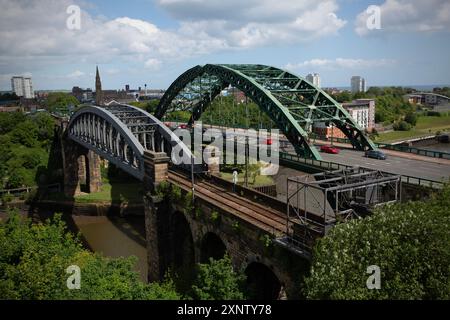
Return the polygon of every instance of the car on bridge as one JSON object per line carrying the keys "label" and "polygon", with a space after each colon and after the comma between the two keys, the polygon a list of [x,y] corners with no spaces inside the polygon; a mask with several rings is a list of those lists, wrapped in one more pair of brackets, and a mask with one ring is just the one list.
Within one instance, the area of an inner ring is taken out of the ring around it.
{"label": "car on bridge", "polygon": [[188,129],[188,125],[186,124],[179,124],[177,127],[177,129]]}
{"label": "car on bridge", "polygon": [[381,160],[386,160],[387,158],[386,154],[381,151],[377,150],[369,150],[365,152],[365,157],[370,158]]}
{"label": "car on bridge", "polygon": [[336,147],[332,145],[324,145],[320,147],[321,152],[333,154],[339,154],[340,151],[341,150]]}

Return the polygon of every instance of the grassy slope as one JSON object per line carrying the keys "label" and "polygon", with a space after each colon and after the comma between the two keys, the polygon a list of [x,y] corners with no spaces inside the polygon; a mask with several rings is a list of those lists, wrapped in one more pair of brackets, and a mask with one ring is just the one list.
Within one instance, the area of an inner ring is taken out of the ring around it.
{"label": "grassy slope", "polygon": [[379,138],[375,141],[380,142],[389,142],[404,139],[415,137],[425,136],[436,133],[436,131],[450,131],[450,115],[443,116],[439,117],[419,117],[417,123],[416,127],[409,131],[396,131],[384,133],[380,133]]}
{"label": "grassy slope", "polygon": [[[273,180],[270,176],[266,176],[260,175],[256,176],[255,182],[253,184],[253,177],[252,179],[250,172],[248,177],[249,181],[249,186],[252,187],[271,185],[275,182]],[[232,181],[232,173],[225,173],[221,172],[221,177],[229,181]],[[242,173],[238,174],[238,184],[243,185],[245,177],[245,173]]]}

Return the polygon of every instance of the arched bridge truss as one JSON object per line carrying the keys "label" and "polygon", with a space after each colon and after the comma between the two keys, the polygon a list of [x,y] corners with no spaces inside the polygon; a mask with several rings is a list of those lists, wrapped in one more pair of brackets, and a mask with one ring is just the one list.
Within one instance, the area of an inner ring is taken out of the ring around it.
{"label": "arched bridge truss", "polygon": [[292,144],[299,155],[306,158],[321,159],[319,152],[309,141],[308,133],[312,130],[314,123],[334,124],[345,134],[355,148],[359,150],[376,149],[376,147],[345,109],[325,92],[304,79],[284,70],[264,65],[218,65],[208,64],[204,66],[196,66],[184,73],[175,80],[163,96],[155,114],[157,118],[161,119],[169,112],[178,110],[191,111],[190,125],[199,119],[212,100],[230,85],[237,88],[256,103],[271,119]]}
{"label": "arched bridge truss", "polygon": [[168,128],[160,121],[152,115],[143,110],[133,106],[113,102],[106,106],[89,106],[81,108],[71,118],[67,129],[68,137],[88,149],[92,150],[99,155],[138,179],[143,181],[144,171],[143,154],[145,150],[165,152],[170,156],[172,147],[177,144],[181,147],[182,152],[190,158],[192,153],[181,140]]}

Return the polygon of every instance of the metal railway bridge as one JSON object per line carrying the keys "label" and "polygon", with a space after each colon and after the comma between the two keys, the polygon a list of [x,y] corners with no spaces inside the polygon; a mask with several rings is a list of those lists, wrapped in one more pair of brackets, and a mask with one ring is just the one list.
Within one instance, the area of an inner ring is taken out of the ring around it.
{"label": "metal railway bridge", "polygon": [[314,124],[319,122],[332,123],[346,135],[357,150],[377,149],[342,106],[324,92],[307,81],[289,72],[274,67],[259,65],[216,65],[208,64],[204,66],[196,66],[182,74],[169,88],[163,97],[154,116],[138,108],[129,105],[113,104],[104,107],[94,106],[82,108],[72,116],[68,130],[70,138],[107,159],[122,169],[139,179],[143,178],[142,156],[144,150],[163,151],[169,154],[175,145],[180,146],[185,156],[192,157],[189,148],[160,121],[169,111],[182,110],[191,112],[190,124],[197,120],[216,96],[224,89],[231,85],[242,91],[260,107],[286,136],[301,157],[320,160],[321,156],[315,147],[309,143],[308,134]]}
{"label": "metal railway bridge", "polygon": [[[374,176],[372,172],[349,169],[314,176],[311,181],[292,181],[302,185],[285,202],[237,185],[239,193],[232,192],[230,183],[214,175],[197,177],[193,207],[212,217],[220,212],[220,224],[199,218],[196,214],[186,214],[189,206],[183,201],[155,200],[151,193],[160,182],[169,181],[171,186],[175,185],[187,194],[191,191],[194,157],[188,146],[161,121],[168,112],[183,110],[191,112],[190,124],[199,119],[212,100],[225,88],[231,85],[242,91],[266,113],[290,141],[300,157],[307,159],[320,159],[320,155],[308,139],[308,133],[316,122],[332,123],[345,133],[356,149],[375,149],[374,145],[344,109],[324,92],[305,80],[289,72],[273,67],[258,65],[209,65],[197,66],[183,73],[169,88],[161,100],[154,116],[139,108],[114,102],[103,106],[87,106],[77,111],[63,128],[62,143],[65,186],[65,193],[75,195],[80,189],[80,178],[84,178],[89,191],[98,190],[101,183],[99,156],[144,182],[144,203],[147,247],[149,260],[149,279],[162,279],[170,263],[187,263],[193,255],[198,263],[205,240],[210,239],[213,244],[209,252],[228,252],[236,266],[247,265],[248,269],[257,268],[254,274],[275,275],[267,295],[277,298],[281,283],[285,283],[288,294],[295,291],[294,279],[299,270],[290,268],[295,265],[303,265],[303,261],[286,265],[277,253],[268,256],[266,248],[261,248],[261,240],[268,236],[278,245],[296,253],[292,259],[310,257],[311,248],[316,238],[324,235],[328,227],[352,215],[355,206],[347,206],[357,197],[366,204],[380,204],[389,193],[397,197],[399,176]],[[191,159],[191,165],[182,164],[182,170],[169,169],[169,156],[177,153],[185,159]],[[347,191],[346,187],[357,188],[358,192]],[[267,284],[266,278],[253,281]],[[364,179],[369,176],[373,178],[368,184]]]}
{"label": "metal railway bridge", "polygon": [[315,147],[309,143],[308,135],[315,123],[333,124],[345,134],[357,150],[377,149],[373,143],[342,106],[334,100],[325,92],[304,79],[290,72],[274,67],[262,65],[224,65],[208,64],[204,66],[196,66],[188,70],[176,79],[162,98],[155,115],[161,120],[167,112],[178,110],[183,110],[191,112],[190,124],[199,119],[213,99],[220,94],[222,90],[230,86],[236,87],[257,104],[262,111],[266,113],[292,144],[300,157],[321,160],[321,156]]}

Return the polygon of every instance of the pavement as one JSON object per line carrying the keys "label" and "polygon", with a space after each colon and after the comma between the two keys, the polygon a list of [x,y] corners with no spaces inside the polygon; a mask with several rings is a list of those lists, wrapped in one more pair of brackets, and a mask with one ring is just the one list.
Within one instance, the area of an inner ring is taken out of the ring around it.
{"label": "pavement", "polygon": [[[321,153],[323,160],[325,161],[343,164],[351,166],[359,166],[391,173],[438,181],[447,180],[450,178],[450,161],[445,159],[435,159],[438,160],[445,160],[440,162],[430,161],[426,161],[422,159],[427,157],[419,156],[411,154],[401,154],[401,156],[396,154],[400,152],[390,153],[385,152],[388,155],[386,160],[382,160],[367,158],[364,155],[365,152],[347,149],[341,149],[340,154],[333,154]],[[294,148],[285,148],[283,151],[290,153],[295,154]]]}
{"label": "pavement", "polygon": [[[389,155],[401,158],[409,159],[434,163],[446,165],[450,166],[450,160],[448,159],[435,158],[411,153],[403,152],[392,150],[384,149],[380,149],[381,151],[387,155]],[[348,144],[340,143],[332,143],[337,147],[343,149],[352,149],[352,146]],[[322,145],[328,145],[331,143],[326,141],[317,140],[316,139],[315,144],[319,146]]]}

